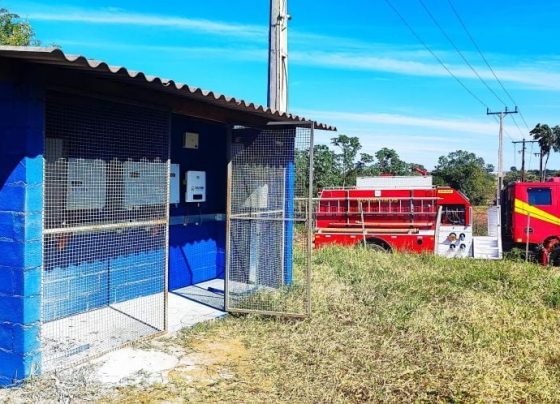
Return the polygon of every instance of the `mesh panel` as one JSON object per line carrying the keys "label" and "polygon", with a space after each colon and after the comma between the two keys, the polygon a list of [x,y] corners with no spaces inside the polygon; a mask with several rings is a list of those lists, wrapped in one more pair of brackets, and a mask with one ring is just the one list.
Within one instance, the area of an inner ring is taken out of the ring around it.
{"label": "mesh panel", "polygon": [[46,122],[44,222],[44,258],[42,320],[43,368],[47,370],[106,351],[123,344],[165,329],[165,280],[168,228],[168,114],[151,109],[49,92],[47,99]]}
{"label": "mesh panel", "polygon": [[308,208],[302,206],[309,205],[309,172],[312,142],[312,129],[291,127],[265,130],[235,129],[232,149],[228,256],[226,305],[229,310],[236,311],[287,314],[305,314],[309,312],[310,230]]}

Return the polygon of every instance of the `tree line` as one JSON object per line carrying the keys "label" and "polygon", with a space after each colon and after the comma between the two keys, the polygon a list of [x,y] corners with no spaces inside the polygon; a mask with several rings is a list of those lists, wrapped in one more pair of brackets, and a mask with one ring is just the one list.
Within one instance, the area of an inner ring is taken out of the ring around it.
{"label": "tree line", "polygon": [[[352,186],[356,185],[356,178],[362,176],[390,175],[403,176],[424,174],[428,172],[422,164],[403,161],[394,149],[383,147],[372,155],[367,153],[360,153],[362,146],[358,138],[342,134],[331,139],[331,146],[322,144],[314,146],[313,166],[314,170],[314,196],[323,188]],[[490,164],[486,164],[483,158],[477,156],[473,153],[462,150],[457,150],[445,156],[440,156],[437,165],[431,173],[435,185],[448,185],[463,192],[476,205],[489,203],[495,195],[495,177],[492,173],[494,167]],[[296,164],[298,177],[305,183],[308,155],[307,151],[298,151]]]}

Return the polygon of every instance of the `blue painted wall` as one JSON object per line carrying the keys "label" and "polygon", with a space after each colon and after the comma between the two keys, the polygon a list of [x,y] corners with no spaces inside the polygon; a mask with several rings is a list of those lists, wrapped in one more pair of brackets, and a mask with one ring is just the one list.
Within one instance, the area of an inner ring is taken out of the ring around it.
{"label": "blue painted wall", "polygon": [[[171,225],[170,230],[169,289],[173,290],[210,279],[223,278],[224,274],[225,239],[225,221],[197,221],[197,215],[214,214],[224,214],[226,209],[227,165],[229,145],[228,128],[224,125],[214,124],[190,119],[179,116],[173,116],[171,134],[171,163],[180,164],[181,182],[180,188],[181,202],[178,206],[170,206],[170,219],[187,217],[195,223]],[[205,203],[186,203],[184,177],[187,170],[206,171],[207,191]],[[186,131],[199,133],[199,149],[183,149],[183,135]]]}
{"label": "blue painted wall", "polygon": [[0,82],[0,385],[10,385],[40,371],[40,337],[42,238],[42,189],[43,167],[42,160],[44,121],[43,107],[44,103],[43,93],[31,84],[15,84],[8,81]]}

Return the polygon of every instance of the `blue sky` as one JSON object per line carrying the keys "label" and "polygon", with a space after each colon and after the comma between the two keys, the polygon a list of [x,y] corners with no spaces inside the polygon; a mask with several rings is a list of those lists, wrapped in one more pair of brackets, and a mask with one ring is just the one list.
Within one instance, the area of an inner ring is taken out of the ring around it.
{"label": "blue sky", "polygon": [[[339,132],[360,137],[364,152],[372,153],[384,146],[396,149],[403,159],[424,164],[431,170],[439,156],[458,149],[473,151],[492,164],[496,164],[498,124],[486,114],[486,105],[496,111],[514,105],[493,77],[453,13],[447,0],[423,0],[428,9],[483,79],[496,93],[497,97],[478,79],[429,17],[418,0],[390,0],[422,39],[458,78],[481,100],[482,104],[466,92],[416,39],[384,0],[333,1],[289,0],[289,11],[292,16],[289,34],[289,111],[338,126]],[[266,104],[268,25],[268,0],[229,0],[140,2],[125,0],[56,1],[0,0],[0,5],[29,19],[43,43],[57,43],[66,53],[78,54],[241,98],[261,104]],[[472,35],[509,93],[517,103],[529,128],[537,123],[560,124],[560,25],[556,23],[560,10],[560,2],[547,0],[523,1],[451,0]],[[520,163],[520,154],[515,155],[511,140],[520,140],[529,131],[518,114],[515,125],[510,115],[506,120],[505,167]],[[549,167],[560,167],[560,158],[556,155],[550,159]],[[328,143],[331,133],[319,133],[318,142]],[[528,156],[531,168],[538,168],[538,157]]]}

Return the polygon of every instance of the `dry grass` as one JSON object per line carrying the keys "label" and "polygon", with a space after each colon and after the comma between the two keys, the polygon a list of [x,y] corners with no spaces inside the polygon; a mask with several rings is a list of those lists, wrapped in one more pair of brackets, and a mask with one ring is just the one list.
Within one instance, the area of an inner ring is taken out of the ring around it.
{"label": "dry grass", "polygon": [[206,367],[203,374],[175,374],[169,384],[140,388],[124,388],[112,400],[130,402],[179,401],[206,402],[350,402],[373,401],[406,402],[416,401],[462,402],[497,401],[548,402],[560,401],[560,345],[558,341],[560,321],[560,283],[558,270],[519,263],[464,260],[447,260],[433,256],[387,255],[361,249],[327,248],[315,254],[313,294],[314,312],[312,318],[300,322],[257,317],[231,317],[186,331],[175,341],[200,356]]}
{"label": "dry grass", "polygon": [[476,236],[483,236],[487,235],[488,231],[487,227],[488,219],[487,214],[488,206],[474,206],[473,209],[473,234]]}

